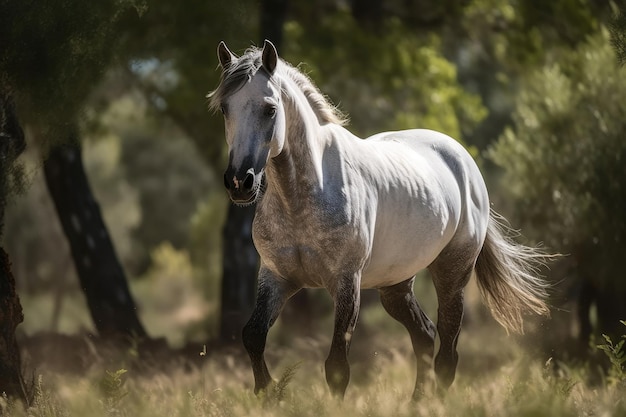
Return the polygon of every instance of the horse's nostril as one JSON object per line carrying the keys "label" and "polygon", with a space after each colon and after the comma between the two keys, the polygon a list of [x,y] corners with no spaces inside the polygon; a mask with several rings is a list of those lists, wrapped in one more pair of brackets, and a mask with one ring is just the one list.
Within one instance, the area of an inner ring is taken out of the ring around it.
{"label": "horse's nostril", "polygon": [[255,177],[253,173],[248,173],[245,178],[243,184],[243,186],[244,188],[249,190],[253,188],[254,182]]}
{"label": "horse's nostril", "polygon": [[228,180],[227,174],[224,174],[224,184],[226,188],[226,189],[230,189],[231,188],[230,185],[229,178]]}

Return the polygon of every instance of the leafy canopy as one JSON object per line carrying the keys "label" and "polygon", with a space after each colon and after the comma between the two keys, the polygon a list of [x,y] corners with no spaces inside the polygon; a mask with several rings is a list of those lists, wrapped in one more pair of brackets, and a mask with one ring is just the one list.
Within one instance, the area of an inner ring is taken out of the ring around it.
{"label": "leafy canopy", "polygon": [[623,137],[626,126],[626,86],[624,70],[618,67],[605,30],[576,50],[563,50],[558,59],[533,72],[519,95],[512,127],[508,128],[489,152],[491,159],[504,169],[504,182],[517,203],[517,216],[522,219],[526,230],[560,251],[569,252],[584,250],[585,255],[600,261],[595,264],[601,282],[618,281],[611,278],[612,273],[621,273],[615,260],[620,258],[626,249],[626,224],[621,217],[626,211],[626,142]]}
{"label": "leafy canopy", "polygon": [[436,35],[425,36],[416,33],[396,19],[385,20],[381,29],[375,32],[367,30],[358,24],[347,11],[338,10],[334,13],[325,15],[315,27],[305,29],[299,22],[291,20],[286,25],[286,39],[283,57],[295,64],[305,62],[301,69],[309,72],[322,91],[330,96],[350,117],[352,128],[358,133],[364,136],[385,130],[395,130],[421,127],[439,130],[459,139],[485,117],[486,111],[478,97],[463,90],[457,81],[456,67],[441,54],[441,42]]}

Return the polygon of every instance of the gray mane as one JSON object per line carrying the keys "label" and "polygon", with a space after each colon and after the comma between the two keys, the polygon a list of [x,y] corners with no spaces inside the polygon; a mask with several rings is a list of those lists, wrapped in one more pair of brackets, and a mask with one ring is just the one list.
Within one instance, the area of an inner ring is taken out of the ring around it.
{"label": "gray mane", "polygon": [[[218,110],[225,98],[239,90],[253,76],[260,70],[263,70],[261,59],[262,49],[251,46],[241,57],[232,60],[231,64],[222,71],[220,83],[216,89],[208,94],[209,102],[209,108],[213,111]],[[331,123],[342,125],[348,121],[340,112],[319,90],[307,76],[280,58],[276,71],[279,75],[283,75],[292,80],[305,96],[321,124]]]}

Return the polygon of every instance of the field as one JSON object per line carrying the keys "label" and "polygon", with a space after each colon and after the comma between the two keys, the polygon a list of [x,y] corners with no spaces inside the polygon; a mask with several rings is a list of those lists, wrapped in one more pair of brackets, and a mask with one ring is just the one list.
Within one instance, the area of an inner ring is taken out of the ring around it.
{"label": "field", "polygon": [[408,336],[400,326],[386,317],[379,305],[363,309],[351,349],[352,378],[344,401],[338,401],[328,393],[323,372],[323,365],[329,342],[331,319],[321,322],[314,335],[293,335],[279,324],[270,334],[267,352],[268,363],[278,383],[262,397],[256,397],[252,391],[252,376],[247,357],[240,346],[189,346],[180,350],[171,350],[164,344],[147,347],[114,348],[85,336],[37,336],[24,340],[25,359],[34,367],[35,404],[27,411],[5,399],[0,400],[4,414],[14,416],[151,416],[437,416],[626,416],[625,377],[614,368],[605,378],[589,384],[592,369],[585,364],[572,365],[545,358],[538,350],[538,339],[509,336],[484,314],[469,316],[459,342],[460,362],[456,381],[444,398],[433,391],[417,402],[410,401],[415,372],[415,363]]}

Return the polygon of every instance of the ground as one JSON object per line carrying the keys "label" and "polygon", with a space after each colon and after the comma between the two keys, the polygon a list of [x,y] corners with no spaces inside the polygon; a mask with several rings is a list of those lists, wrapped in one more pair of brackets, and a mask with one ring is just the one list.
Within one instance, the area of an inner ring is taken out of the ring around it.
{"label": "ground", "polygon": [[442,416],[452,415],[509,416],[521,415],[531,416],[626,416],[626,404],[623,398],[624,382],[587,385],[589,369],[582,365],[571,366],[548,359],[538,351],[536,334],[525,338],[508,335],[486,316],[480,314],[468,317],[459,342],[460,362],[456,381],[444,398],[431,391],[420,401],[410,402],[415,374],[415,363],[408,336],[400,326],[386,318],[378,306],[364,309],[351,352],[352,378],[343,403],[329,395],[322,369],[330,340],[330,320],[323,322],[313,334],[296,336],[279,325],[270,335],[266,354],[274,378],[280,381],[270,392],[259,398],[252,393],[253,380],[247,356],[239,344],[227,346],[197,344],[173,351],[162,341],[144,345],[136,344],[123,348],[114,347],[91,336],[36,335],[21,339],[27,368],[32,371],[36,399],[34,407],[26,413],[18,405],[0,401],[1,405],[9,411],[8,415],[51,416],[327,416]]}

